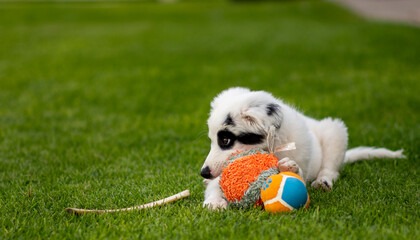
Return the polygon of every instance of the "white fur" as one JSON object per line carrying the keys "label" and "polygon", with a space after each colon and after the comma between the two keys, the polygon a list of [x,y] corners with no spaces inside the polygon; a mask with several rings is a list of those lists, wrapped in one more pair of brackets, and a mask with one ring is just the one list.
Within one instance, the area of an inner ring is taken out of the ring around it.
{"label": "white fur", "polygon": [[[292,171],[298,173],[307,181],[312,181],[312,187],[330,190],[334,181],[338,178],[342,163],[374,158],[403,158],[402,150],[394,152],[387,149],[378,149],[363,147],[347,150],[348,133],[345,124],[339,119],[326,118],[321,120],[316,120],[305,116],[294,108],[275,98],[269,93],[262,91],[253,91],[243,88],[231,88],[222,92],[212,101],[210,116],[208,120],[209,134],[211,141],[211,149],[203,165],[202,169],[210,167],[211,180],[207,180],[204,205],[212,209],[227,208],[227,203],[223,198],[223,193],[220,188],[219,183],[221,172],[229,156],[236,151],[243,151],[253,148],[267,148],[267,141],[258,144],[248,145],[236,141],[231,149],[223,150],[218,144],[217,134],[221,130],[228,130],[236,135],[243,133],[254,133],[266,136],[269,128],[276,125],[276,145],[292,142],[296,142],[296,150],[280,153],[276,155],[280,160],[278,166],[281,171]],[[268,115],[266,107],[270,104],[277,104],[279,108],[278,114]],[[235,126],[226,125],[226,119],[229,114]]]}

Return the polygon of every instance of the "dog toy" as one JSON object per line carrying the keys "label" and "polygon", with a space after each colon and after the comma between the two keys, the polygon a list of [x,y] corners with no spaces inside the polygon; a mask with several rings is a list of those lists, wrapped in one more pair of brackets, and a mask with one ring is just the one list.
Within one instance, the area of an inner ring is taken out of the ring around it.
{"label": "dog toy", "polygon": [[261,190],[261,200],[263,201],[265,210],[272,212],[278,212],[291,211],[302,207],[309,208],[309,195],[307,191],[305,183],[302,178],[298,175],[294,173],[290,172],[282,172],[282,173],[269,177],[265,182]]}
{"label": "dog toy", "polygon": [[[231,206],[239,208],[246,208],[265,205],[264,201],[268,201],[267,208],[268,211],[281,211],[287,208],[277,208],[278,204],[271,204],[277,200],[277,194],[272,197],[265,193],[273,192],[277,185],[277,193],[288,193],[288,196],[292,196],[296,193],[303,191],[300,185],[292,184],[288,178],[292,178],[291,174],[286,177],[275,177],[280,173],[277,166],[278,160],[272,153],[259,149],[252,149],[247,151],[234,154],[229,158],[226,167],[224,168],[219,182],[225,198]],[[296,149],[294,143],[290,143],[279,147],[273,152],[279,152]],[[289,202],[284,206],[300,206],[300,202],[295,202],[301,199],[297,197],[289,198]],[[306,192],[305,182],[301,182],[305,190]],[[271,189],[265,192],[263,187]],[[281,185],[283,180],[288,183]],[[292,177],[300,180],[298,181],[304,181],[300,178]],[[268,179],[272,179],[270,183],[267,183]],[[262,199],[263,191],[265,197]],[[308,200],[305,204],[310,202]],[[291,210],[299,208],[290,209]]]}
{"label": "dog toy", "polygon": [[151,208],[163,205],[167,203],[168,203],[180,200],[189,196],[190,194],[189,190],[185,190],[172,196],[153,202],[137,206],[126,208],[119,209],[97,210],[80,209],[74,208],[66,208],[66,211],[71,214],[82,215],[80,214],[93,213],[100,214],[104,213],[115,212],[120,212],[137,210]]}
{"label": "dog toy", "polygon": [[274,155],[259,149],[254,149],[243,152],[232,155],[228,161],[228,165],[223,170],[220,181],[220,185],[226,199],[229,203],[231,205],[238,208],[245,208],[262,205],[262,203],[259,199],[261,194],[261,188],[268,177],[279,173],[277,166],[278,159]]}

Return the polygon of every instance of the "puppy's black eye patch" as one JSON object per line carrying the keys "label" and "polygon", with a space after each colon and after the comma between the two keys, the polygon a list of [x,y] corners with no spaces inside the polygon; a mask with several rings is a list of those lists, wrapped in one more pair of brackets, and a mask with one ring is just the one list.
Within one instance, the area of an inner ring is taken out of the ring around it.
{"label": "puppy's black eye patch", "polygon": [[217,133],[218,139],[218,144],[221,149],[226,150],[232,148],[236,140],[236,136],[231,132],[227,130],[222,130]]}
{"label": "puppy's black eye patch", "polygon": [[237,140],[242,143],[245,144],[249,145],[258,144],[262,143],[264,139],[264,135],[252,133],[241,133],[241,134],[237,136]]}
{"label": "puppy's black eye patch", "polygon": [[243,144],[249,145],[253,145],[262,143],[264,140],[264,135],[253,133],[242,133],[237,136],[228,130],[222,130],[217,133],[218,139],[218,144],[221,149],[226,150],[231,149],[235,143],[236,140]]}

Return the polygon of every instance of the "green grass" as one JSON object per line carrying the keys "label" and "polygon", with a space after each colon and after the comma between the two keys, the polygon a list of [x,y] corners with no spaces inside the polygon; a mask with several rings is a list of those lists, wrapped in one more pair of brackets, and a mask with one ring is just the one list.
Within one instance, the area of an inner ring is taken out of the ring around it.
{"label": "green grass", "polygon": [[[333,5],[319,1],[286,1],[236,4],[228,2],[160,4],[148,3],[0,3],[0,238],[63,238],[222,239],[309,239],[365,238],[380,239],[419,239],[420,225],[419,196],[420,102],[420,29],[394,24],[365,21]],[[332,191],[327,193],[309,188],[311,208],[286,215],[272,215],[256,209],[244,211],[232,209],[220,212],[212,212],[202,208],[204,186],[198,173],[209,149],[206,124],[211,99],[224,88],[237,85],[267,90],[293,104],[309,115],[319,118],[330,116],[342,118],[347,124],[350,134],[350,147],[361,145],[382,146],[394,149],[405,148],[408,158],[403,160],[377,160],[345,166]],[[193,193],[190,198],[161,208],[122,214],[71,216],[64,211],[66,207],[93,208],[109,208],[126,207],[151,201],[171,195],[188,188]]]}

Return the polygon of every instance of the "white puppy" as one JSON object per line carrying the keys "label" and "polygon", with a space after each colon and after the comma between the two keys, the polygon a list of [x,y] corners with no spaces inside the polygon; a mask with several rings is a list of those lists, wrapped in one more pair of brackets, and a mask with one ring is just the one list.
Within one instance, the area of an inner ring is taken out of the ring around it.
{"label": "white puppy", "polygon": [[205,192],[205,198],[204,205],[212,209],[228,207],[219,184],[220,176],[229,156],[236,151],[244,151],[254,148],[268,149],[266,138],[269,131],[274,131],[276,145],[284,144],[295,141],[296,150],[282,153],[276,155],[280,159],[278,166],[280,171],[291,171],[299,174],[307,181],[313,181],[312,186],[316,188],[322,188],[328,191],[332,188],[333,182],[338,178],[340,169],[343,163],[352,162],[364,159],[379,158],[403,158],[402,150],[396,151],[366,147],[359,147],[351,150],[347,150],[348,135],[346,126],[341,120],[329,118],[318,120],[307,117],[292,107],[275,98],[269,93],[262,91],[253,91],[243,88],[231,88],[219,94],[211,103],[211,112],[208,120],[209,134],[211,141],[211,149],[201,169],[201,175],[206,178],[207,188]]}

